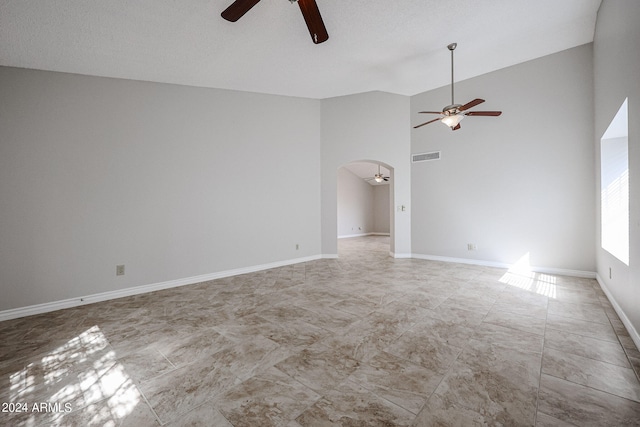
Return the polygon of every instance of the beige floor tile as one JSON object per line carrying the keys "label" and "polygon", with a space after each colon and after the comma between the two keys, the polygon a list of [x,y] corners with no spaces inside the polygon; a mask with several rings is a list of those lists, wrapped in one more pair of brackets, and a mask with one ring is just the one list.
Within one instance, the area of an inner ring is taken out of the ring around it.
{"label": "beige floor tile", "polygon": [[275,368],[271,368],[232,388],[214,399],[214,404],[229,422],[235,427],[274,426],[284,426],[297,417],[307,408],[320,398],[320,396],[285,374]]}
{"label": "beige floor tile", "polygon": [[326,394],[300,415],[296,420],[301,426],[347,426],[351,425],[374,426],[409,426],[414,418],[414,414],[384,399],[380,398],[373,393],[354,383],[347,380],[330,392]]}
{"label": "beige floor tile", "polygon": [[498,310],[494,307],[484,319],[484,322],[528,333],[540,335],[544,335],[546,320],[538,318],[514,313],[507,311]]}
{"label": "beige floor tile", "polygon": [[598,339],[613,342],[617,342],[618,338],[610,324],[605,324],[592,322],[565,317],[549,314],[547,317],[547,329],[552,329]]}
{"label": "beige floor tile", "polygon": [[550,299],[548,307],[548,313],[552,315],[572,318],[586,321],[606,324],[610,323],[608,318],[604,310],[599,303],[585,303],[563,302]]}
{"label": "beige floor tile", "polygon": [[640,385],[632,369],[619,366],[555,350],[550,348],[545,348],[542,369],[543,373],[610,393],[617,396],[640,402]]}
{"label": "beige floor tile", "polygon": [[545,333],[545,347],[580,356],[609,363],[623,367],[628,368],[630,367],[629,361],[621,345],[616,342],[605,341],[552,329],[548,329]]}
{"label": "beige floor tile", "polygon": [[535,417],[541,355],[475,341],[472,349],[468,349],[459,357],[436,390],[435,393],[445,400],[484,415],[494,423],[505,425],[532,425]]}
{"label": "beige floor tile", "polygon": [[637,426],[640,419],[640,403],[615,396],[611,394],[548,375],[542,374],[538,404],[538,410],[562,421],[579,426]]}
{"label": "beige floor tile", "polygon": [[214,367],[207,361],[192,365],[188,365],[155,378],[141,385],[140,388],[149,403],[161,421],[165,423],[173,419],[177,416],[187,412],[228,389],[239,382],[238,378],[225,367]]}
{"label": "beige floor tile", "polygon": [[378,396],[391,402],[415,414],[419,412],[426,400],[432,393],[443,378],[443,374],[435,372],[386,352],[381,352],[362,364],[350,375],[349,380],[372,392]]}
{"label": "beige floor tile", "polygon": [[[198,427],[206,425],[208,426],[223,427],[233,427],[233,426],[214,405],[213,401],[206,401],[206,402],[177,417],[163,426],[169,427]],[[142,427],[145,425],[143,424],[137,427]]]}
{"label": "beige floor tile", "polygon": [[340,383],[355,370],[360,366],[359,362],[344,355],[343,353],[335,349],[331,349],[322,345],[317,344],[310,346],[280,362],[274,366],[278,369],[317,393],[322,394],[332,389]]}

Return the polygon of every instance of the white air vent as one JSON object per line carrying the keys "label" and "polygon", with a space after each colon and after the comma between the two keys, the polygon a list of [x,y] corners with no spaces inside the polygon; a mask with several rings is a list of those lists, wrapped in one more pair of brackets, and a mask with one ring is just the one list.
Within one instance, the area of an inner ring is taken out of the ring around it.
{"label": "white air vent", "polygon": [[436,152],[432,152],[417,154],[412,155],[412,161],[413,163],[418,162],[430,161],[435,160],[439,160],[441,152],[439,151],[434,151]]}

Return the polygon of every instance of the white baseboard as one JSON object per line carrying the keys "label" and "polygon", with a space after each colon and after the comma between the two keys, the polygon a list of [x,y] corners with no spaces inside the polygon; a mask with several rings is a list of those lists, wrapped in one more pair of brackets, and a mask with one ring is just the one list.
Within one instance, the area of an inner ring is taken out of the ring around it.
{"label": "white baseboard", "polygon": [[338,258],[338,254],[337,253],[335,254],[322,254],[321,257],[323,259],[336,259]]}
{"label": "white baseboard", "polygon": [[360,237],[376,235],[377,236],[390,236],[390,233],[370,232],[367,233],[352,234],[346,235],[340,235],[339,234],[338,239],[350,238],[355,237]]}
{"label": "white baseboard", "polygon": [[[447,257],[421,254],[412,254],[412,258],[446,262],[457,263],[503,268],[513,268],[512,264],[483,260]],[[534,272],[557,275],[577,277],[593,279],[597,277],[595,272],[577,270],[542,267],[531,266],[529,269]]]}
{"label": "white baseboard", "polygon": [[233,276],[249,273],[315,260],[331,256],[319,255],[274,262],[202,275],[133,287],[56,301],[12,309],[0,311],[0,321],[24,317],[89,304],[109,300],[187,285]]}
{"label": "white baseboard", "polygon": [[398,259],[407,259],[412,258],[412,254],[410,253],[395,253],[390,251],[389,253],[391,257]]}
{"label": "white baseboard", "polygon": [[596,275],[596,279],[602,289],[616,312],[618,316],[623,323],[633,341],[635,342],[636,348],[640,349],[640,335],[624,312],[616,300],[604,281],[597,273]]}

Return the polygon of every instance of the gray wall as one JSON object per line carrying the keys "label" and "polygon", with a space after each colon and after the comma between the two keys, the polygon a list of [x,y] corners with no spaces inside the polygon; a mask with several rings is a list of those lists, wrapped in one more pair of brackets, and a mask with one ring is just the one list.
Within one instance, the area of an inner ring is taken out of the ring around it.
{"label": "gray wall", "polygon": [[373,231],[376,233],[390,233],[390,209],[393,209],[390,205],[390,184],[388,185],[377,185],[373,186],[373,202],[374,222]]}
{"label": "gray wall", "polygon": [[[251,266],[320,254],[320,101],[312,100],[0,67],[0,310],[8,309]],[[126,264],[126,276],[115,277],[115,265]]]}
{"label": "gray wall", "polygon": [[[595,268],[594,162],[593,143],[592,48],[589,44],[456,83],[456,102],[463,104],[475,98],[486,99],[474,110],[503,110],[501,117],[467,117],[461,123],[462,129],[454,131],[437,122],[412,131],[412,153],[441,150],[442,160],[412,164],[412,238],[414,254],[478,260],[512,264],[529,252],[531,265],[545,268],[593,272]],[[414,126],[432,117],[417,112],[421,110],[439,110],[450,103],[450,86],[411,97],[411,119]],[[478,251],[467,251],[467,243],[476,243]]]}
{"label": "gray wall", "polygon": [[337,183],[337,213],[338,237],[346,237],[363,234],[376,233],[389,233],[390,225],[389,185],[372,185],[366,182],[346,168],[342,167],[338,170]]}
{"label": "gray wall", "polygon": [[[596,165],[598,176],[594,191],[597,195],[596,247],[598,280],[603,284],[626,325],[636,340],[636,345],[640,346],[640,267],[638,263],[640,259],[640,148],[638,142],[640,138],[640,50],[640,2],[633,0],[603,0],[598,13],[594,43],[595,130],[595,139]],[[600,233],[600,157],[600,140],[625,98],[628,98],[629,144],[629,244],[629,267],[601,248]],[[609,279],[609,267],[613,272]]]}
{"label": "gray wall", "polygon": [[370,233],[374,231],[374,200],[373,187],[362,179],[344,167],[338,169],[337,186],[337,199],[338,237]]}

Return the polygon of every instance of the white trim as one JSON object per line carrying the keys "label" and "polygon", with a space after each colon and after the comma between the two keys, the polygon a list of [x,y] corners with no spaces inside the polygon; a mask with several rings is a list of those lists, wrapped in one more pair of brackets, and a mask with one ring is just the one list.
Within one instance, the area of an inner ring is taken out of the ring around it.
{"label": "white trim", "polygon": [[360,237],[367,236],[370,234],[368,233],[361,233],[359,234],[339,235],[337,238],[340,239],[356,237]]}
{"label": "white trim", "polygon": [[338,258],[338,254],[337,253],[335,254],[322,254],[321,257],[323,259],[336,259]]}
{"label": "white trim", "polygon": [[398,259],[408,259],[412,258],[412,254],[410,253],[395,253],[390,251],[389,253],[391,257]]}
{"label": "white trim", "polygon": [[340,239],[356,237],[360,237],[376,235],[381,236],[390,236],[390,233],[371,232],[367,232],[367,233],[354,234],[346,235],[340,235],[336,238]]}
{"label": "white trim", "polygon": [[[510,268],[514,265],[499,262],[483,260],[437,256],[433,255],[416,254],[412,254],[412,258],[446,262],[457,263],[503,268]],[[528,268],[534,272],[559,275],[594,279],[596,276],[596,272],[587,271],[566,269],[543,267],[532,266]]]}
{"label": "white trim", "polygon": [[139,286],[78,297],[12,309],[0,311],[0,321],[14,319],[93,303],[135,295],[198,283],[221,278],[243,274],[321,259],[328,256],[323,255],[316,255],[314,256],[304,257],[224,271],[179,279]]}
{"label": "white trim", "polygon": [[613,295],[606,285],[604,280],[596,273],[596,279],[602,289],[603,290],[618,316],[626,328],[630,336],[635,343],[636,347],[640,349],[640,335],[626,315],[615,299]]}

